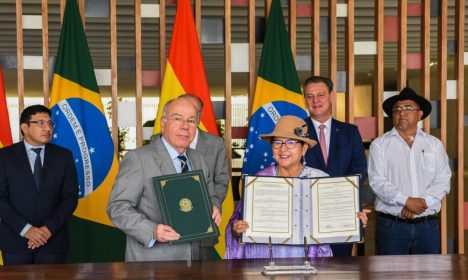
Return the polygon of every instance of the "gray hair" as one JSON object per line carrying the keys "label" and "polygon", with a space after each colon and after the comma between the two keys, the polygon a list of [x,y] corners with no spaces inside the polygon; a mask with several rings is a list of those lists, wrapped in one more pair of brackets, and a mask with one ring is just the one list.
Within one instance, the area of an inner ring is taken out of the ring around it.
{"label": "gray hair", "polygon": [[203,100],[198,96],[192,93],[187,93],[179,96],[178,99],[192,99],[197,101],[200,106],[200,111],[197,111],[197,116],[200,121],[201,117],[201,116],[204,104],[203,105]]}
{"label": "gray hair", "polygon": [[163,117],[167,117],[167,111],[170,105],[175,99],[174,97],[174,99],[170,99],[169,101],[164,104],[163,109],[162,117],[165,118]]}
{"label": "gray hair", "polygon": [[[162,118],[167,118],[167,112],[169,107],[174,101],[182,99],[180,95],[179,97],[171,99],[167,102],[164,104],[163,109]],[[201,118],[201,112],[198,112],[197,110],[197,123],[199,123]],[[194,108],[195,109],[196,109],[194,105],[190,102],[189,102]],[[202,102],[201,104],[203,104]]]}

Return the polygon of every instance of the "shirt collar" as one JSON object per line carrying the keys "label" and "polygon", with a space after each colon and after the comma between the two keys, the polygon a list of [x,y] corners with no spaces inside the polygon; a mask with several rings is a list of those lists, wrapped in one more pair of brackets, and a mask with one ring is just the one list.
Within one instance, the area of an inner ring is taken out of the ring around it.
{"label": "shirt collar", "polygon": [[189,147],[193,149],[196,149],[197,143],[199,132],[199,128],[198,128],[194,131],[196,131],[195,134],[194,138]]}
{"label": "shirt collar", "polygon": [[[427,137],[427,135],[421,128],[417,127],[416,135],[423,137]],[[394,126],[390,132],[390,136],[399,136],[399,134],[395,127]]]}
{"label": "shirt collar", "polygon": [[27,142],[28,141],[23,140],[23,142],[27,151],[28,151],[34,148],[42,148],[42,152],[41,150],[42,153],[45,149],[45,145],[35,146],[32,145]]}
{"label": "shirt collar", "polygon": [[[161,139],[165,147],[169,154],[171,159],[174,160],[178,156],[180,155],[167,141],[163,135],[161,138]],[[181,154],[186,156],[186,150]]]}
{"label": "shirt collar", "polygon": [[327,129],[328,127],[328,130],[331,126],[332,119],[331,115],[328,119],[328,120],[323,123],[317,121],[311,117],[311,120],[315,128],[318,129],[321,124],[322,126],[322,124],[326,126]]}

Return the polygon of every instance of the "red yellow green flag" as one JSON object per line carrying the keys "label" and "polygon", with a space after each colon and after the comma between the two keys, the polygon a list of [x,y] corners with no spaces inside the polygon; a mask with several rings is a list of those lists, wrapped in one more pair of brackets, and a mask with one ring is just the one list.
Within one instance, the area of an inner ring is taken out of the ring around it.
{"label": "red yellow green flag", "polygon": [[[2,68],[0,64],[0,148],[8,146],[12,144],[11,130],[10,126],[8,110],[6,100],[6,94],[4,86]],[[1,251],[0,252],[0,265],[3,265],[3,261]]]}
{"label": "red yellow green flag", "polygon": [[172,36],[162,87],[158,108],[154,129],[154,133],[160,133],[160,121],[162,116],[163,106],[170,100],[183,94],[190,93],[200,97],[204,103],[200,128],[206,131],[216,135],[218,134],[214,113],[210,97],[210,93],[207,81],[198,38],[191,8],[189,0],[179,0],[178,2]]}
{"label": "red yellow green flag", "polygon": [[6,94],[4,86],[2,68],[0,64],[0,148],[8,146],[12,144],[11,128],[10,127],[9,117],[7,105],[6,100]]}
{"label": "red yellow green flag", "polygon": [[[160,133],[160,122],[162,115],[163,107],[169,100],[177,97],[183,94],[190,93],[195,95],[201,98],[204,105],[200,124],[200,128],[215,135],[218,135],[216,121],[212,105],[202,57],[192,11],[189,0],[179,0],[177,8],[171,42],[162,87],[154,129],[154,133]],[[223,258],[225,251],[225,229],[230,216],[234,208],[234,202],[231,187],[229,186],[227,195],[222,207],[223,218],[220,227],[220,232],[219,243],[215,246],[216,252],[219,258]]]}

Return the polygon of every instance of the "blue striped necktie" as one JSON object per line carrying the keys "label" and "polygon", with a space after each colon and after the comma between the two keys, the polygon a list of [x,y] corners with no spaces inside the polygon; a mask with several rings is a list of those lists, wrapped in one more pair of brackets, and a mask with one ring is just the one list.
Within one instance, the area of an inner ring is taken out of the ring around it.
{"label": "blue striped necktie", "polygon": [[181,173],[185,173],[189,171],[187,160],[187,157],[184,155],[180,155],[177,157],[181,162]]}

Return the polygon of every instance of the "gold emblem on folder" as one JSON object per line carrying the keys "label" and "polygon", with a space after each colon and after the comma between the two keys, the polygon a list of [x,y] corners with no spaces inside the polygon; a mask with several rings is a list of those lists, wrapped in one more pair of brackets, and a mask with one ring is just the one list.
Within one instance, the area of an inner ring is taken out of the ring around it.
{"label": "gold emblem on folder", "polygon": [[182,198],[179,202],[180,210],[183,212],[189,212],[193,209],[192,202],[187,198]]}

